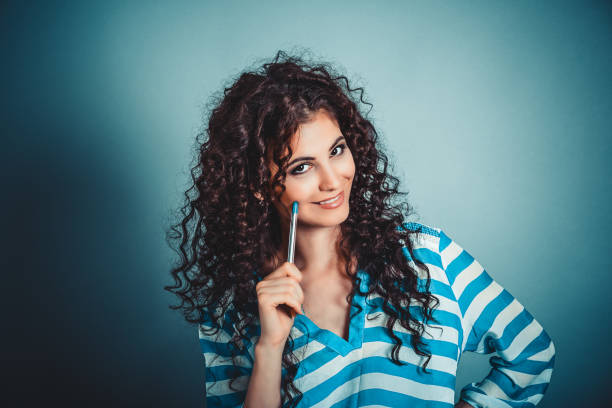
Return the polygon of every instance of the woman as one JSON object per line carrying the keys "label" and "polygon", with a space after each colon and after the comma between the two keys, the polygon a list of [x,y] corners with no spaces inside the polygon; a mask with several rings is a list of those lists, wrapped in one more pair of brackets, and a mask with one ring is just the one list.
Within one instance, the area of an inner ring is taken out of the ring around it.
{"label": "woman", "polygon": [[[453,407],[456,369],[462,352],[499,353],[490,360],[493,369],[484,380],[464,387],[456,407],[533,406],[541,399],[549,383],[554,362],[554,345],[544,330],[518,302],[488,275],[479,263],[440,229],[407,220],[413,209],[406,203],[396,204],[398,180],[387,172],[387,159],[377,144],[376,130],[358,109],[364,90],[350,88],[348,80],[326,65],[310,66],[300,59],[281,52],[257,71],[244,73],[225,90],[209,117],[206,140],[201,143],[197,163],[192,172],[194,187],[187,191],[181,222],[172,228],[169,238],[177,240],[181,263],[171,271],[176,285],[165,287],[182,298],[180,307],[188,321],[198,324],[200,341],[206,364],[206,406],[286,407],[347,407],[370,406]],[[294,264],[286,262],[291,204],[296,200],[299,205]]]}

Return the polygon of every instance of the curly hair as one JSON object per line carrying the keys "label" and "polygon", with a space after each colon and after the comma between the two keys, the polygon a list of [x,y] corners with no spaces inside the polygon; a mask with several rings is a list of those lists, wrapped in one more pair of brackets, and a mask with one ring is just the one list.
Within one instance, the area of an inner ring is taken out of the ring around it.
{"label": "curly hair", "polygon": [[[234,310],[236,334],[231,341],[232,349],[243,350],[242,339],[248,340],[247,331],[258,318],[256,283],[275,268],[263,267],[274,258],[281,244],[279,215],[271,201],[273,194],[278,199],[284,190],[287,164],[291,155],[290,140],[300,124],[307,122],[322,108],[337,121],[355,161],[355,175],[349,201],[349,217],[342,223],[338,250],[347,274],[353,281],[353,288],[346,301],[351,305],[357,289],[363,297],[377,291],[383,299],[383,311],[389,315],[386,330],[395,343],[390,358],[396,365],[403,365],[398,358],[402,340],[393,333],[396,320],[409,332],[413,351],[427,358],[422,368],[425,373],[431,356],[422,337],[425,328],[439,302],[429,291],[430,275],[426,265],[413,256],[413,238],[421,231],[398,227],[415,211],[407,202],[394,202],[403,192],[398,191],[399,180],[387,172],[388,158],[377,146],[378,135],[373,125],[359,109],[360,104],[373,106],[363,99],[363,87],[351,88],[346,76],[337,74],[329,63],[308,63],[302,58],[279,50],[274,58],[252,71],[243,73],[215,99],[206,129],[198,133],[197,146],[199,150],[196,164],[191,169],[192,186],[185,192],[185,203],[180,210],[180,220],[167,231],[167,240],[180,257],[180,262],[170,270],[175,284],[163,287],[180,298],[181,304],[169,306],[174,310],[180,309],[188,323],[200,323],[204,316],[212,316],[215,326],[220,328],[231,297]],[[292,352],[293,340],[290,335],[283,351],[282,366],[284,374],[281,383],[282,406],[296,406],[303,396],[293,382],[299,363]],[[360,290],[361,279],[349,269],[349,259],[356,259],[360,268],[369,275],[368,292]],[[419,272],[409,264],[404,250],[409,252],[417,267],[425,270],[424,286],[419,284]],[[268,157],[275,161],[279,170],[271,180]],[[419,305],[417,314],[409,307],[411,300]],[[227,377],[236,379],[237,371]]]}

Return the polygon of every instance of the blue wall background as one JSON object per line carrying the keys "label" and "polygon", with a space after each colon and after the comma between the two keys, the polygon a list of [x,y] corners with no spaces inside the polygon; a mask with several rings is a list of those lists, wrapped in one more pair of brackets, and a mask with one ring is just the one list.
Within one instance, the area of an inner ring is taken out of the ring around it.
{"label": "blue wall background", "polygon": [[[375,105],[369,117],[374,121],[421,222],[440,227],[479,260],[491,275],[524,304],[556,342],[557,358],[551,385],[540,407],[594,406],[607,395],[610,327],[610,240],[612,77],[612,9],[609,2],[455,1],[407,2],[282,2],[59,2],[4,2],[0,8],[1,80],[3,214],[2,383],[1,399],[30,406],[37,402],[63,401],[64,405],[163,406],[202,406],[204,369],[195,330],[166,306],[176,301],[163,290],[174,255],[164,243],[163,229],[187,185],[191,150],[208,98],[246,67],[281,50],[307,46],[319,58],[331,62],[366,90],[366,98]],[[465,355],[461,362],[456,390],[487,375],[489,356]]]}

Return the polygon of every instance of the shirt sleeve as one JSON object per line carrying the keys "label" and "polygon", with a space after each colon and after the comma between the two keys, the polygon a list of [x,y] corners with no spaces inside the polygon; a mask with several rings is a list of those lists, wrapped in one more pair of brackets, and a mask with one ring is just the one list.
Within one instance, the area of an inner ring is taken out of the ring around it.
{"label": "shirt sleeve", "polygon": [[551,339],[534,317],[507,291],[499,285],[469,253],[441,231],[440,236],[440,252],[443,266],[460,309],[463,334],[460,346],[461,351],[469,351],[483,354],[498,353],[489,359],[492,369],[482,381],[470,384],[462,389],[460,398],[476,408],[487,408],[534,407],[542,398],[550,382],[555,358],[555,348]]}
{"label": "shirt sleeve", "polygon": [[[198,325],[199,341],[205,362],[206,402],[206,407],[243,407],[249,380],[253,366],[253,361],[246,346],[243,351],[231,345],[230,340],[236,332],[232,319],[228,317],[231,313],[227,312],[222,320],[221,327],[215,326],[214,331],[210,315],[207,310],[203,321]],[[233,353],[235,357],[233,361],[232,357]]]}

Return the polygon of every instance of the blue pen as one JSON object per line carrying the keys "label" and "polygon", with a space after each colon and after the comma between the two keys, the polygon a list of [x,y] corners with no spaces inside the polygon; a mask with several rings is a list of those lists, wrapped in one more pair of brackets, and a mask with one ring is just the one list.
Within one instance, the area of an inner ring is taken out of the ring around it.
{"label": "blue pen", "polygon": [[298,202],[294,200],[292,207],[289,236],[288,251],[288,263],[294,263],[295,239],[295,233],[297,221],[298,209]]}
{"label": "blue pen", "polygon": [[[298,211],[298,202],[294,201],[292,205],[292,211],[291,216],[289,236],[288,251],[288,263],[294,263],[295,243],[295,238],[297,221]],[[302,304],[301,308],[303,313],[305,313]]]}

